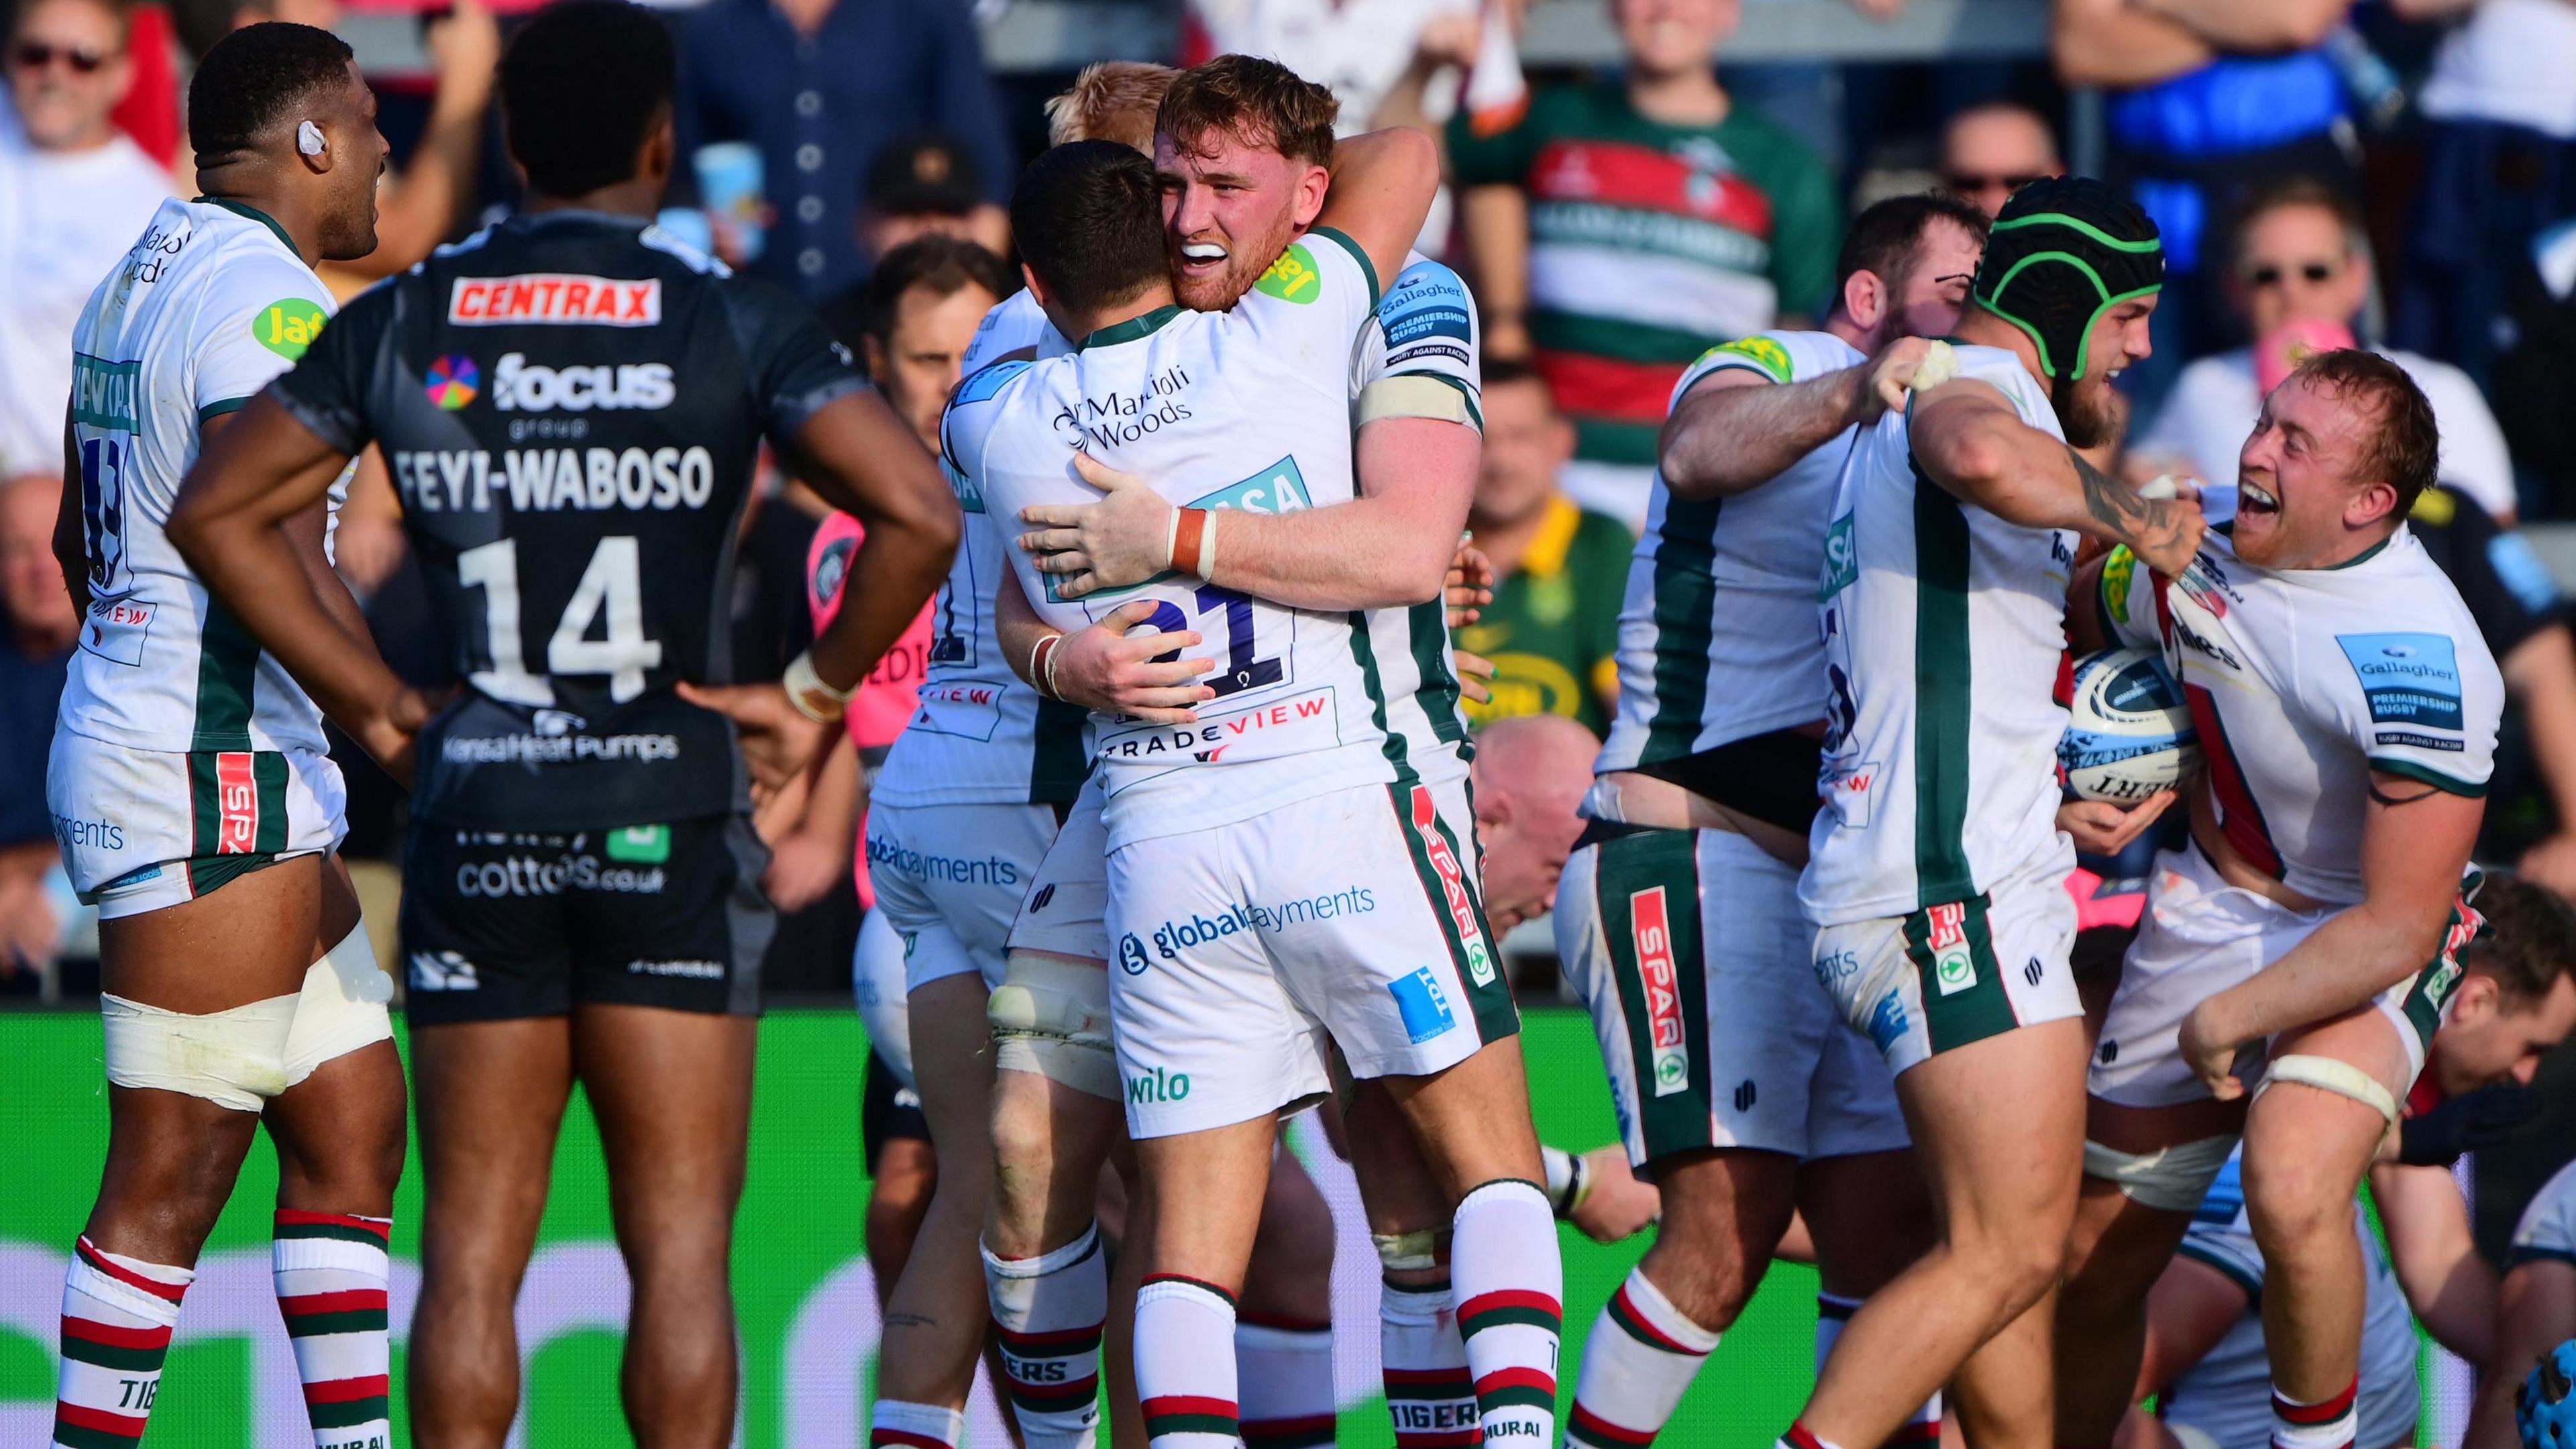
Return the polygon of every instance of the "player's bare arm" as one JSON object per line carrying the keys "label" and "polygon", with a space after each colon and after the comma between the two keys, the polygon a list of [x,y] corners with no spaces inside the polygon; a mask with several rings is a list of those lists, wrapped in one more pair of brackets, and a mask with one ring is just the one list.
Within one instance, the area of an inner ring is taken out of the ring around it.
{"label": "player's bare arm", "polygon": [[1426,132],[1399,127],[1367,133],[1335,143],[1331,188],[1315,226],[1336,229],[1355,241],[1366,254],[1378,279],[1397,277],[1422,228],[1439,183],[1438,146]]}
{"label": "player's bare arm", "polygon": [[794,469],[835,507],[854,515],[866,529],[847,576],[860,583],[812,647],[816,673],[834,689],[855,688],[910,624],[947,575],[963,528],[955,496],[912,431],[874,391],[848,393],[815,412],[792,442]]}
{"label": "player's bare arm", "polygon": [[407,782],[412,739],[429,713],[424,696],[395,677],[362,631],[353,635],[318,593],[295,534],[303,521],[327,505],[328,490],[349,459],[265,394],[217,428],[207,430],[202,454],[182,485],[168,525],[167,536],[206,586],[292,674],[327,714],[394,774]]}
{"label": "player's bare arm", "polygon": [[2176,1256],[2150,1290],[2147,1307],[2147,1333],[2132,1402],[2163,1393],[2211,1353],[2241,1319],[2250,1303],[2245,1289],[2220,1271],[2190,1257]]}
{"label": "player's bare arm", "polygon": [[2535,1364],[2576,1331],[2576,1264],[2550,1258],[2534,1258],[2515,1265],[2506,1275],[2500,1288],[2492,1356],[2485,1362],[2474,1407],[2463,1440],[2463,1449],[2519,1449],[2521,1442],[2516,1422],[2516,1394]]}
{"label": "player's bare arm", "polygon": [[73,605],[75,618],[87,619],[91,600],[88,588],[89,563],[83,534],[85,513],[81,493],[83,474],[80,464],[78,437],[67,415],[62,490],[52,535],[52,550]]}
{"label": "player's bare arm", "polygon": [[1775,477],[1849,427],[1873,424],[1886,409],[1903,407],[1906,389],[1930,344],[1924,338],[1899,338],[1867,362],[1800,382],[1776,383],[1758,371],[1739,366],[1708,374],[1680,399],[1665,422],[1660,439],[1658,461],[1663,480],[1675,496],[1689,499],[1724,498],[1746,492]]}
{"label": "player's bare arm", "polygon": [[2442,790],[2412,778],[2373,769],[2359,864],[2366,899],[2336,915],[2263,971],[2200,1004],[2181,1024],[2179,1047],[2220,1100],[2234,1100],[2247,1090],[2229,1071],[2235,1052],[2244,1044],[2353,1010],[2426,965],[2438,951],[2483,814],[2483,799]]}
{"label": "player's bare arm", "polygon": [[1963,378],[1941,384],[1917,396],[1911,426],[1914,455],[1932,481],[1962,499],[2023,527],[2069,529],[2129,546],[2151,569],[2173,576],[2189,564],[2205,527],[2196,499],[2150,499],[2088,463],[2068,445],[2023,423],[1999,390],[1975,379]]}
{"label": "player's bare arm", "polygon": [[2448,1168],[2390,1164],[2373,1167],[2368,1178],[2400,1287],[2417,1320],[2441,1345],[2471,1363],[2487,1362],[2495,1345],[2497,1276],[2475,1249],[2466,1202]]}
{"label": "player's bare arm", "polygon": [[[1369,422],[1358,433],[1354,455],[1362,496],[1336,507],[1265,516],[1230,509],[1209,517],[1206,530],[1217,540],[1212,562],[1202,541],[1203,576],[1214,584],[1299,609],[1352,609],[1409,606],[1441,596],[1471,499],[1481,439],[1469,425],[1418,417],[1388,417]],[[1092,505],[1035,505],[1022,510],[1022,521],[1036,526],[1018,540],[1042,572],[1061,577],[1057,592],[1069,598],[1141,582],[1170,567],[1180,511],[1146,481],[1076,453],[1073,466],[1106,497]]]}
{"label": "player's bare arm", "polygon": [[[1066,636],[1042,620],[1027,600],[1014,573],[1005,573],[996,584],[996,636],[1014,672],[1041,693],[1096,711],[1159,723],[1195,723],[1193,705],[1213,697],[1212,688],[1195,682],[1215,668],[1213,658],[1178,658],[1203,640],[1199,632],[1129,633],[1152,613],[1150,601],[1127,604],[1090,626]],[[1041,654],[1039,646],[1058,641]]]}

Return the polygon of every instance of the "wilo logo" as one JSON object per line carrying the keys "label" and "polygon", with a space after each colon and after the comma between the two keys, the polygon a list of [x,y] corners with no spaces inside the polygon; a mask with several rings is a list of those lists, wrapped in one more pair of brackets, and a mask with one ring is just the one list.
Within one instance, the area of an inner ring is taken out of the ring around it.
{"label": "wilo logo", "polygon": [[1192,1087],[1188,1073],[1168,1073],[1158,1065],[1142,1076],[1129,1079],[1126,1084],[1127,1100],[1130,1105],[1177,1103],[1187,1098]]}

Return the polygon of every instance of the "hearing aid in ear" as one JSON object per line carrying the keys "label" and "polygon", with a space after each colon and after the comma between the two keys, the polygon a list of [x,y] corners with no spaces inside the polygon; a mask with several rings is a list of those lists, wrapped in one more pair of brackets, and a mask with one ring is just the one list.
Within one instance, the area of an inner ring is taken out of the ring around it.
{"label": "hearing aid in ear", "polygon": [[299,122],[297,133],[297,146],[300,153],[308,157],[323,155],[327,149],[327,143],[319,127],[310,120]]}

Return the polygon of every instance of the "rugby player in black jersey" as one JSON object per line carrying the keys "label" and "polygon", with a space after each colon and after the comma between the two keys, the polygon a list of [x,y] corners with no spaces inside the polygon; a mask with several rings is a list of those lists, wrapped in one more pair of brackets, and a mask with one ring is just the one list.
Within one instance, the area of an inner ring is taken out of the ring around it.
{"label": "rugby player in black jersey", "polygon": [[[500,1445],[517,1407],[513,1297],[537,1233],[560,1114],[577,1077],[598,1117],[633,1298],[621,1387],[639,1443],[722,1445],[733,1426],[736,1352],[727,1276],[731,1224],[743,1179],[760,955],[771,928],[747,789],[801,767],[842,702],[938,586],[959,536],[957,506],[929,456],[801,305],[698,254],[650,225],[673,161],[674,49],[659,18],[619,0],[563,0],[520,29],[500,67],[509,148],[528,179],[529,208],[361,295],[192,471],[169,533],[203,578],[345,729],[414,786],[402,922],[426,1188],[421,1302],[410,1341],[411,1422],[422,1445]],[[386,451],[463,694],[434,712],[323,611],[292,561],[284,528],[370,442]],[[846,607],[779,686],[728,686],[726,627],[734,539],[762,441],[866,528]]]}

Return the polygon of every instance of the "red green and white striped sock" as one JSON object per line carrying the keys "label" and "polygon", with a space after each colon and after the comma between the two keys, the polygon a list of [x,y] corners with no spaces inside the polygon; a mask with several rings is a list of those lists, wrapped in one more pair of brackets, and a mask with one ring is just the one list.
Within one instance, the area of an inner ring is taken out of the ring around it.
{"label": "red green and white striped sock", "polygon": [[1462,1449],[1482,1442],[1473,1378],[1452,1307],[1452,1286],[1446,1276],[1434,1283],[1405,1285],[1382,1280],[1381,1313],[1381,1353],[1382,1377],[1398,1449]]}
{"label": "red green and white striped sock", "polygon": [[58,1449],[133,1449],[144,1433],[184,1294],[195,1275],[191,1268],[155,1264],[100,1249],[84,1234],[66,1271],[61,1321],[60,1376],[52,1443]]}
{"label": "red green and white striped sock", "polygon": [[2276,1383],[2272,1397],[2274,1426],[2271,1441],[2276,1449],[2350,1449],[2357,1436],[2357,1378],[2341,1392],[2321,1403],[2303,1404],[2283,1394]]}
{"label": "red green and white striped sock", "polygon": [[1634,1449],[1651,1443],[1665,1425],[1721,1335],[1699,1325],[1674,1308],[1640,1268],[1634,1269],[1605,1305],[1587,1340],[1564,1444],[1592,1449]]}
{"label": "red green and white striped sock", "polygon": [[870,1449],[958,1449],[964,1440],[965,1415],[962,1409],[879,1398],[871,1409]]}
{"label": "red green and white striped sock", "polygon": [[385,1449],[390,1446],[388,1317],[390,1219],[281,1208],[274,1216],[272,1263],[275,1293],[295,1357],[317,1449]]}
{"label": "red green and white striped sock", "polygon": [[1310,1449],[1335,1442],[1337,1402],[1333,1376],[1333,1344],[1331,1323],[1249,1313],[1239,1315],[1235,1338],[1241,1437],[1247,1449]]}
{"label": "red green and white striped sock", "polygon": [[1235,1449],[1240,1433],[1235,1354],[1236,1305],[1231,1295],[1209,1284],[1172,1275],[1149,1275],[1137,1296],[1133,1333],[1136,1383],[1151,1449]]}
{"label": "red green and white striped sock", "polygon": [[[1819,1378],[1844,1327],[1863,1300],[1819,1291],[1815,1362]],[[1915,1412],[1890,1440],[1893,1449],[1930,1449],[1939,1442],[1944,1410],[1943,1394],[1936,1390]]]}
{"label": "red green and white striped sock", "polygon": [[1523,1180],[1494,1180],[1464,1194],[1455,1212],[1451,1267],[1458,1307],[1457,1318],[1474,1381],[1481,1429],[1487,1440],[1514,1439],[1543,1445],[1554,1440],[1556,1375],[1561,1329],[1561,1268],[1554,1215],[1542,1186]]}
{"label": "red green and white striped sock", "polygon": [[1840,1445],[1820,1438],[1808,1430],[1801,1419],[1794,1422],[1781,1438],[1775,1442],[1775,1449],[1841,1449]]}
{"label": "red green and white striped sock", "polygon": [[1029,1449],[1090,1449],[1096,1439],[1099,1354],[1107,1308],[1107,1268],[1095,1225],[1088,1225],[1074,1241],[1032,1259],[1006,1259],[982,1251],[991,1317],[1002,1348],[1008,1398]]}

